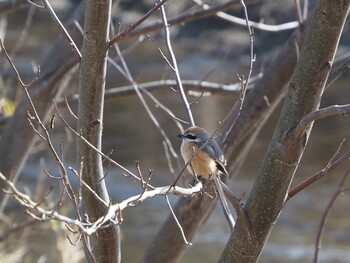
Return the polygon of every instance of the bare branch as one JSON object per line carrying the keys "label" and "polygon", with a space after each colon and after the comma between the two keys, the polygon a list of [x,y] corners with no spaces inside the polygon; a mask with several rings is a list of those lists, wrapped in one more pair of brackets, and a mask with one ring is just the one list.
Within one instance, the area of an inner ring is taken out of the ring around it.
{"label": "bare branch", "polygon": [[239,76],[240,84],[241,86],[240,95],[237,101],[230,110],[227,114],[222,122],[222,124],[219,128],[217,141],[219,145],[223,144],[239,117],[242,110],[243,104],[245,99],[246,91],[248,87],[253,69],[253,65],[255,61],[254,46],[253,31],[250,25],[247,9],[245,4],[243,0],[241,0],[241,4],[244,9],[246,25],[248,31],[250,42],[250,65],[247,78],[245,80],[243,76]]}
{"label": "bare branch", "polygon": [[[61,120],[70,131],[72,132],[86,144],[103,157],[112,163],[116,166],[121,169],[129,175],[138,180],[140,178],[133,173],[106,155],[99,150],[84,138],[83,136],[73,129],[63,117],[58,108],[56,103],[54,103],[56,111],[57,111],[59,116]],[[148,186],[152,189],[154,187],[150,185]]]}
{"label": "bare branch", "polygon": [[169,153],[169,149],[168,146],[164,140],[163,143],[163,144],[165,155],[167,162],[169,170],[172,176],[174,175],[174,171],[175,171],[173,167],[171,158]]}
{"label": "bare branch", "polygon": [[[82,186],[86,187],[92,194],[95,198],[105,206],[108,207],[108,204],[92,189],[87,183],[82,180],[81,173],[81,168],[79,175],[72,167],[68,167],[79,180],[79,197],[77,201],[76,200],[77,205],[75,206],[79,207],[78,204],[80,200],[81,202],[81,190]],[[84,162],[81,162],[81,167],[83,163]]]}
{"label": "bare branch", "polygon": [[145,181],[142,173],[141,170],[139,163],[139,161],[136,161],[136,166],[137,172],[139,176],[141,184],[141,187],[142,191],[139,197],[140,198],[136,200],[131,204],[130,202],[130,206],[136,206],[138,203],[139,199],[141,199],[143,195],[147,190],[147,185],[150,183],[153,171],[154,170],[150,170],[147,179],[147,181]]}
{"label": "bare branch", "polygon": [[[64,97],[64,101],[67,108],[71,115],[77,120],[78,118],[74,113],[71,108],[66,97]],[[79,97],[78,94],[77,97]]]}
{"label": "bare branch", "polygon": [[17,79],[22,87],[26,87],[27,86],[23,81],[17,69],[9,55],[3,43],[3,41],[1,37],[0,39],[0,45],[1,49],[4,53],[8,61],[15,73]]}
{"label": "bare branch", "polygon": [[322,217],[317,235],[315,246],[315,249],[313,262],[316,263],[318,262],[319,254],[320,251],[322,238],[325,227],[326,222],[329,215],[334,204],[339,196],[340,195],[346,191],[344,188],[345,183],[350,174],[350,170],[349,168],[343,176],[336,190],[326,208]]}
{"label": "bare branch", "polygon": [[[294,29],[298,27],[300,22],[296,21],[295,21],[277,25],[269,25],[257,22],[251,21],[249,19],[249,24],[255,28],[260,30],[272,32],[279,32],[281,31]],[[246,26],[247,22],[246,19],[239,18],[228,14],[222,11],[219,11],[215,13],[215,15],[220,18],[235,24],[243,26]],[[205,10],[210,10],[211,7],[203,2],[202,0],[191,0],[194,2]]]}
{"label": "bare branch", "polygon": [[303,21],[303,17],[301,9],[301,5],[300,0],[294,0],[295,4],[296,14],[297,14],[298,22],[301,24]]}
{"label": "bare branch", "polygon": [[63,25],[57,16],[50,4],[48,0],[42,0],[45,6],[45,7],[49,12],[52,18],[59,27],[65,37],[68,41],[71,46],[74,53],[80,61],[80,60],[82,56],[78,48],[68,32]]}
{"label": "bare branch", "polygon": [[179,122],[187,124],[189,124],[189,123],[175,116],[175,114],[168,108],[157,99],[153,94],[148,91],[144,89],[144,90],[141,91],[144,92],[150,99],[154,101],[157,107],[159,107],[169,115],[175,122],[181,131],[181,125],[179,123]]}
{"label": "bare branch", "polygon": [[183,238],[183,239],[187,246],[192,246],[192,243],[190,242],[188,242],[183,229],[178,219],[177,218],[175,213],[174,210],[173,210],[168,197],[166,194],[165,196],[168,206],[179,229]]}
{"label": "bare branch", "polygon": [[169,25],[167,19],[164,6],[161,6],[161,11],[162,19],[164,27],[166,40],[166,44],[170,57],[172,64],[173,70],[174,68],[176,78],[177,86],[179,87],[181,96],[191,124],[191,126],[195,126],[195,122],[194,121],[192,112],[184,91],[181,80],[178,67],[177,64],[176,58],[172,48],[170,37]]}
{"label": "bare branch", "polygon": [[[62,215],[53,210],[49,211],[42,208],[27,195],[24,194],[19,191],[11,181],[9,181],[0,171],[0,179],[7,184],[11,190],[11,193],[16,200],[18,202],[24,207],[28,209],[29,214],[34,218],[36,218],[39,220],[44,220],[55,219],[55,220],[64,222],[68,224],[77,226],[78,228],[87,234],[91,235],[94,231],[92,232],[85,228],[84,224],[78,220],[75,220],[68,217]],[[40,214],[40,218],[36,217],[35,215],[30,212],[30,210],[36,211],[36,212]]]}
{"label": "bare branch", "polygon": [[25,0],[25,1],[38,8],[44,9],[45,7],[46,6],[42,6],[30,0]]}
{"label": "bare branch", "polygon": [[347,105],[334,105],[321,109],[312,112],[304,116],[299,123],[293,132],[296,136],[303,136],[303,135],[308,128],[311,123],[317,120],[328,117],[336,115],[340,115],[345,116],[350,114],[350,104],[345,104]]}
{"label": "bare branch", "polygon": [[117,211],[123,210],[131,204],[132,204],[137,200],[138,205],[139,204],[148,198],[152,198],[159,195],[163,195],[172,194],[184,196],[190,196],[196,193],[201,193],[203,188],[202,182],[198,182],[194,187],[190,188],[184,188],[170,185],[161,187],[157,187],[152,190],[145,191],[142,195],[140,194],[129,198],[117,204],[111,206],[108,212],[105,217],[97,220],[94,224],[95,226],[102,225],[115,216],[119,212]]}
{"label": "bare branch", "polygon": [[[70,184],[65,167],[62,161],[56,151],[52,143],[48,130],[43,123],[40,118],[36,110],[36,108],[32,100],[28,91],[28,87],[32,84],[37,77],[33,80],[28,85],[24,84],[16,67],[11,59],[8,54],[0,37],[0,45],[6,57],[16,74],[18,80],[24,91],[34,115],[32,118],[28,111],[30,118],[30,122],[34,130],[39,136],[41,138],[46,141],[48,147],[52,153],[57,164],[61,172],[63,180],[63,184],[65,185],[65,189],[69,195],[74,205],[75,205],[73,196],[75,195]],[[32,119],[35,120],[43,132],[41,135],[34,126],[31,121]]]}
{"label": "bare branch", "polygon": [[[123,70],[118,66],[117,68],[126,78],[131,83],[134,88],[136,93],[140,100],[147,113],[158,130],[161,134],[165,141],[168,145],[171,152],[174,157],[177,158],[177,154],[172,145],[171,141],[168,137],[164,130],[155,116],[152,112],[146,101],[140,91],[137,83],[132,76],[130,71],[127,65],[123,55],[118,45],[115,45],[116,49],[123,66],[124,70]],[[113,65],[117,66],[118,65],[114,63]]]}
{"label": "bare branch", "polygon": [[153,14],[154,12],[162,6],[164,5],[164,3],[168,0],[162,0],[158,3],[148,12],[141,18],[137,21],[129,26],[127,29],[120,33],[118,33],[118,35],[112,38],[109,43],[109,48],[113,46],[115,44],[120,40],[122,39],[137,27]]}
{"label": "bare branch", "polygon": [[327,81],[326,88],[327,88],[331,85],[341,76],[350,69],[350,58],[348,58],[341,66],[331,72],[329,76]]}
{"label": "bare branch", "polygon": [[325,168],[324,168],[312,176],[296,186],[289,191],[287,201],[301,191],[322,178],[327,175],[337,167],[350,159],[350,151],[349,151],[333,162],[327,164]]}
{"label": "bare branch", "polygon": [[307,0],[302,1],[304,2],[303,7],[303,20],[305,21],[307,19],[308,13],[308,5],[309,1]]}
{"label": "bare branch", "polygon": [[158,48],[158,50],[161,55],[166,62],[167,64],[171,69],[172,70],[175,72],[176,72],[176,70],[170,62],[166,56],[160,48]]}
{"label": "bare branch", "polygon": [[87,235],[92,235],[99,229],[109,222],[113,222],[117,224],[121,223],[120,217],[115,217],[126,208],[135,203],[139,204],[145,200],[156,196],[163,195],[172,194],[184,196],[190,196],[196,193],[201,193],[203,185],[199,181],[193,188],[184,188],[176,186],[166,186],[154,188],[153,190],[145,191],[138,195],[130,197],[120,203],[110,206],[107,213],[93,223],[84,223],[80,220],[72,219],[66,216],[60,214],[54,210],[46,210],[42,208],[27,195],[19,191],[14,184],[10,181],[0,172],[0,178],[11,190],[6,192],[12,195],[15,199],[22,207],[27,208],[27,213],[38,220],[54,220],[64,222],[69,225],[77,227],[82,232]]}
{"label": "bare branch", "polygon": [[[204,92],[204,95],[217,94],[230,94],[235,93],[240,94],[241,88],[241,82],[230,84],[224,84],[205,81],[199,80],[182,80],[182,82],[184,89],[189,91]],[[155,81],[142,83],[138,83],[138,88],[142,91],[146,90],[149,91],[167,89],[173,88],[177,83],[175,80],[161,80]],[[135,94],[134,86],[130,85],[126,86],[111,88],[105,91],[105,99],[113,98],[121,96],[125,96]],[[255,76],[251,77],[247,88],[249,89],[253,88],[255,82],[262,78],[263,74],[261,72]],[[77,103],[79,98],[78,94],[70,96],[66,99],[71,103]],[[58,107],[66,106],[65,98],[61,98],[57,100]],[[108,59],[115,66],[116,64],[112,62],[114,60]],[[117,66],[118,70],[120,70],[120,66]]]}
{"label": "bare branch", "polygon": [[[168,22],[169,26],[170,26],[187,23],[196,20],[201,19],[215,15],[217,12],[227,10],[239,4],[241,2],[238,0],[230,0],[224,3],[215,5],[206,10],[200,9],[202,10],[198,10],[187,12],[178,16],[174,18],[169,19]],[[139,27],[128,35],[128,36],[133,37],[159,30],[163,28],[164,24],[162,21],[158,21],[148,26]],[[252,2],[251,0],[248,2]]]}

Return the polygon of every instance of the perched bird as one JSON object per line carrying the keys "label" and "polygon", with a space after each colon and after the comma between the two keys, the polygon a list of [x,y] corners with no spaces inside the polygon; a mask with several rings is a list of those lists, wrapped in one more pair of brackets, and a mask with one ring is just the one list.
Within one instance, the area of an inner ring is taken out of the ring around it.
{"label": "perched bird", "polygon": [[225,167],[226,163],[224,156],[220,147],[217,143],[207,131],[200,127],[195,126],[187,129],[183,134],[179,134],[178,137],[182,139],[181,154],[186,164],[190,160],[190,165],[187,166],[188,170],[196,176],[201,179],[208,180],[212,179],[212,176],[216,176],[220,172],[228,176],[228,173]]}
{"label": "perched bird", "polygon": [[183,134],[179,134],[178,137],[182,139],[181,154],[185,162],[186,163],[190,161],[190,163],[187,167],[191,174],[192,173],[203,182],[213,179],[216,186],[221,203],[223,207],[225,216],[233,233],[235,222],[231,213],[221,184],[220,173],[224,173],[228,177],[228,173],[225,167],[226,161],[220,147],[217,143],[207,131],[200,127],[195,126],[187,129]]}

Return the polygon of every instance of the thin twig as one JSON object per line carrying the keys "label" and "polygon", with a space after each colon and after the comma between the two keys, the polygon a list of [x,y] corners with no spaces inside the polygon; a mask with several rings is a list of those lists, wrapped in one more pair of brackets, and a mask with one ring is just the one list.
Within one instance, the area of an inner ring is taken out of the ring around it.
{"label": "thin twig", "polygon": [[181,130],[182,126],[178,123],[180,122],[185,124],[189,124],[189,123],[175,116],[175,114],[167,107],[158,100],[153,94],[146,90],[142,90],[150,99],[154,101],[157,107],[159,107],[171,117],[180,130]]}
{"label": "thin twig", "polygon": [[[142,191],[138,199],[134,200],[132,204],[134,206],[136,206],[139,200],[142,199],[143,195],[147,190],[147,185],[150,183],[153,172],[153,170],[150,170],[146,181],[145,181],[141,171],[141,169],[138,161],[136,161],[136,168],[138,173],[141,180],[141,187]],[[129,204],[130,206],[132,205],[130,204]]]}
{"label": "thin twig", "polygon": [[340,143],[336,151],[333,155],[328,162],[326,166],[327,167],[331,165],[331,163],[333,163],[335,159],[339,154],[343,145],[345,142],[345,140],[346,142],[345,137]]}
{"label": "thin twig", "polygon": [[332,163],[328,163],[325,168],[321,170],[290,190],[288,193],[288,196],[287,201],[301,191],[330,173],[332,171],[340,165],[349,160],[350,160],[350,151],[349,151],[333,162]]}
{"label": "thin twig", "polygon": [[29,0],[25,0],[25,1],[34,6],[38,8],[44,9],[45,7],[46,6],[42,6],[38,4],[33,2],[34,1]]}
{"label": "thin twig", "polygon": [[[253,25],[250,24],[248,14],[247,8],[243,0],[241,0],[241,5],[243,6],[245,15],[246,25],[248,30],[250,42],[250,65],[248,75],[245,81],[245,89],[243,90],[247,90],[248,84],[250,80],[252,73],[253,69],[253,65],[255,61],[254,46],[253,29]],[[244,98],[243,99],[244,101]]]}
{"label": "thin twig", "polygon": [[348,71],[349,71],[350,67],[350,58],[348,58],[343,64],[336,69],[331,72],[327,80],[326,86],[325,89],[326,89],[331,85],[341,76]]}
{"label": "thin twig", "polygon": [[25,87],[29,85],[29,84],[27,85],[24,83],[17,69],[8,53],[3,43],[3,41],[1,37],[0,40],[0,46],[6,57],[10,65],[14,71],[17,79],[22,87]]}
{"label": "thin twig", "polygon": [[[118,54],[123,66],[123,71],[120,67],[116,67],[127,79],[133,86],[137,95],[150,118],[168,145],[171,152],[174,157],[177,158],[177,154],[172,145],[171,141],[155,116],[152,112],[146,101],[141,93],[137,83],[132,76],[122,53],[118,45],[115,45]],[[116,66],[118,64],[112,64]]]}
{"label": "thin twig", "polygon": [[[38,220],[52,220],[61,221],[71,226],[74,226],[87,235],[93,234],[104,225],[115,220],[115,215],[117,215],[126,208],[137,201],[138,204],[149,198],[152,198],[160,195],[165,196],[169,194],[172,194],[184,196],[191,196],[196,193],[201,193],[203,186],[201,182],[198,182],[193,188],[184,188],[176,186],[168,186],[158,187],[151,190],[145,191],[141,194],[131,197],[117,204],[109,206],[107,213],[93,223],[83,223],[80,219],[76,220],[63,215],[54,210],[47,210],[42,208],[27,195],[19,191],[14,184],[10,181],[0,172],[0,180],[4,182],[11,190],[6,192],[16,198],[14,199],[27,209],[27,213]],[[118,224],[121,223],[118,217],[114,224]]]}
{"label": "thin twig", "polygon": [[303,20],[305,21],[307,19],[308,13],[308,5],[309,1],[307,0],[302,1],[304,2],[303,9]]}
{"label": "thin twig", "polygon": [[327,220],[333,206],[339,196],[340,195],[346,191],[344,188],[345,183],[350,174],[350,169],[348,169],[344,174],[338,186],[336,191],[333,195],[324,212],[322,217],[317,235],[315,246],[315,249],[313,262],[316,263],[318,262],[319,254],[321,246],[322,239],[326,223]]}
{"label": "thin twig", "polygon": [[165,195],[166,200],[169,208],[178,227],[180,231],[184,241],[185,242],[187,246],[192,246],[192,243],[190,242],[188,242],[183,229],[179,221],[176,216],[175,212],[173,210],[168,197],[169,196]]}
{"label": "thin twig", "polygon": [[317,120],[328,117],[336,115],[340,115],[345,116],[350,114],[350,104],[345,104],[347,105],[334,105],[321,109],[312,112],[304,116],[299,123],[293,132],[295,135],[300,137],[304,134],[311,123]]}
{"label": "thin twig", "polygon": [[237,101],[230,110],[227,114],[222,122],[222,124],[219,129],[217,141],[219,145],[223,144],[239,117],[242,110],[242,107],[244,102],[247,89],[249,84],[253,69],[253,65],[255,61],[254,46],[253,31],[249,21],[248,12],[245,4],[243,0],[241,0],[241,5],[243,6],[244,10],[246,25],[248,31],[250,42],[250,65],[247,78],[245,80],[243,76],[238,76],[240,81],[241,87],[240,95]]}
{"label": "thin twig", "polygon": [[77,120],[78,120],[78,118],[74,112],[72,110],[67,99],[67,97],[64,97],[64,101],[67,108],[71,115]]}
{"label": "thin twig", "polygon": [[80,61],[82,56],[78,48],[73,40],[59,19],[48,1],[49,0],[42,0],[45,6],[45,7],[49,12],[51,16],[57,25],[58,25],[64,36],[68,41],[74,53]]}
{"label": "thin twig", "polygon": [[175,72],[176,72],[176,70],[170,62],[163,52],[159,47],[158,50],[161,55],[166,62],[169,67]]}
{"label": "thin twig", "polygon": [[[71,169],[72,172],[78,176],[79,182],[78,194],[76,196],[76,203],[77,203],[76,207],[75,207],[78,219],[81,222],[83,222],[82,214],[81,212],[83,208],[82,188],[83,182],[82,178],[83,166],[84,165],[83,161],[83,157],[81,157],[79,169],[79,173],[78,173],[73,169]],[[88,236],[83,232],[81,232],[79,236],[81,237],[82,236],[81,240],[82,240],[84,248],[86,255],[89,260],[88,262],[95,263],[96,263],[95,257],[94,256],[90,245]],[[101,199],[99,195],[98,195],[86,184],[88,186],[87,189],[91,190],[93,194],[95,194],[96,198],[102,200],[103,203],[105,203],[103,199]]]}
{"label": "thin twig", "polygon": [[195,122],[194,121],[192,112],[185,93],[183,88],[179,72],[175,55],[173,51],[171,43],[170,36],[169,24],[168,24],[164,6],[161,6],[160,10],[161,10],[162,19],[164,27],[166,40],[166,44],[170,57],[172,64],[173,69],[174,67],[177,85],[179,87],[181,96],[191,124],[191,126],[195,126]]}
{"label": "thin twig", "polygon": [[[258,22],[256,22],[249,20],[249,24],[253,26],[257,29],[264,31],[273,32],[279,32],[287,30],[295,29],[299,26],[299,22],[298,21],[294,21],[281,24],[277,25],[271,25],[265,24]],[[245,26],[246,26],[246,19],[243,19],[226,13],[221,10],[219,10],[214,14],[218,17],[224,20],[238,25]],[[201,0],[191,0],[204,9],[202,10],[210,10],[212,7],[205,3]],[[238,2],[240,1],[236,1],[234,2]]]}
{"label": "thin twig", "polygon": [[[205,81],[199,80],[182,80],[182,83],[185,90],[190,91],[195,91],[202,92],[210,94],[240,94],[241,88],[241,82],[230,84],[224,84]],[[168,89],[173,88],[177,84],[175,80],[161,80],[157,81],[154,81],[142,83],[138,83],[138,86],[141,91],[147,90],[148,91]],[[122,96],[132,95],[136,93],[134,88],[131,84],[127,86],[117,87],[106,90],[105,95],[105,99],[109,99]],[[255,76],[251,77],[247,88],[250,89],[254,87],[254,83],[261,78],[263,74],[261,72]],[[70,103],[77,103],[79,98],[78,94],[75,94],[66,98]],[[65,98],[61,98],[57,100],[58,105],[61,107],[66,105]],[[119,69],[121,67],[115,63],[112,59],[107,60]]]}
{"label": "thin twig", "polygon": [[165,141],[162,142],[163,144],[165,155],[167,162],[169,170],[172,176],[174,175],[174,171],[175,171],[173,167],[171,158],[169,153],[169,149],[168,146]]}
{"label": "thin twig", "polygon": [[[80,201],[81,197],[81,190],[82,186],[86,187],[92,194],[95,198],[105,206],[108,207],[108,204],[92,189],[87,183],[82,180],[81,171],[82,171],[82,167],[80,167],[80,171],[79,173],[76,171],[71,167],[69,167],[69,168],[78,179],[79,181],[79,199],[76,201],[77,205],[76,205],[78,208],[78,201]],[[79,164],[82,165],[82,162]]]}
{"label": "thin twig", "polygon": [[[174,18],[169,19],[168,22],[170,26],[179,25],[208,17],[219,14],[219,17],[230,22],[235,23],[239,25],[246,26],[245,19],[235,17],[222,12],[231,8],[239,4],[241,2],[238,0],[231,0],[226,2],[211,6],[208,6],[208,9],[202,9],[183,13]],[[273,32],[279,32],[285,30],[290,30],[298,27],[299,25],[298,21],[289,22],[284,24],[276,25],[268,25],[251,21],[248,22],[258,29]],[[161,21],[157,21],[152,24],[138,28],[129,34],[128,33],[128,37],[135,37],[143,34],[147,34],[151,32],[157,31],[161,29],[163,25]],[[249,0],[248,2],[254,2]]]}
{"label": "thin twig", "polygon": [[[64,118],[58,108],[56,102],[54,102],[54,105],[57,112],[61,120],[70,131],[72,132],[80,139],[90,147],[103,157],[112,163],[116,166],[121,169],[126,173],[136,179],[139,180],[138,176],[137,176],[133,173],[103,153],[99,150],[93,145],[85,138],[73,128],[72,128]],[[152,188],[154,187],[150,185],[148,187]]]}
{"label": "thin twig", "polygon": [[[14,71],[16,75],[19,82],[23,89],[34,115],[33,117],[43,132],[43,135],[42,135],[55,159],[56,163],[60,169],[63,180],[63,184],[65,185],[65,189],[70,197],[72,201],[74,206],[76,205],[73,197],[74,193],[70,184],[65,167],[62,161],[56,151],[52,143],[48,130],[42,122],[37,112],[34,104],[28,91],[28,87],[38,78],[38,74],[29,84],[25,84],[22,80],[18,71],[12,60],[7,52],[5,47],[0,37],[0,45],[6,57]],[[36,131],[36,129],[33,130]]]}
{"label": "thin twig", "polygon": [[294,0],[295,4],[296,13],[297,15],[298,21],[301,25],[303,22],[303,17],[302,13],[301,8],[300,0]]}
{"label": "thin twig", "polygon": [[[10,181],[0,172],[0,179],[11,189],[11,193],[15,199],[15,200],[19,202],[22,206],[35,211],[40,214],[40,218],[36,216],[28,210],[26,212],[34,218],[35,218],[39,220],[44,220],[53,219],[64,222],[68,224],[74,225],[81,229],[83,232],[85,229],[84,224],[79,221],[80,220],[75,220],[68,217],[62,215],[53,210],[49,211],[44,209],[37,205],[37,203],[31,200],[29,196],[22,193],[16,188],[14,184]],[[92,234],[91,231],[86,230],[87,234]]]}
{"label": "thin twig", "polygon": [[120,33],[116,36],[111,39],[109,43],[109,48],[111,47],[126,36],[127,35],[142,23],[148,18],[158,9],[162,6],[164,5],[167,0],[161,0],[160,2],[156,4],[153,8],[137,21],[129,26],[127,29]]}

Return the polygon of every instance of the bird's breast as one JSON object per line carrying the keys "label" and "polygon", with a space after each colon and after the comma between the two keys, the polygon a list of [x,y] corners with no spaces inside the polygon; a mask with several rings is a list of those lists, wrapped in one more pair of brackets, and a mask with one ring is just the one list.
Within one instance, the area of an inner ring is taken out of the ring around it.
{"label": "bird's breast", "polygon": [[[181,147],[181,153],[186,163],[190,160],[194,152],[196,151],[195,155],[191,161],[191,167],[190,165],[186,168],[192,173],[194,172],[197,176],[201,176],[205,179],[209,179],[210,175],[216,174],[217,172],[217,166],[215,161],[206,153],[201,150],[198,151],[198,149],[194,144],[188,143],[184,143]],[[193,172],[192,170],[193,167]]]}

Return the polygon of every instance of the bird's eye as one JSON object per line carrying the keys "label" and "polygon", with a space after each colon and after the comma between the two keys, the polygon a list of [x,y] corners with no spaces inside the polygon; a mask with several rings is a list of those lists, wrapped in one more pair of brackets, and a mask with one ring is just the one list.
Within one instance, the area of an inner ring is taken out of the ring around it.
{"label": "bird's eye", "polygon": [[195,140],[196,138],[196,136],[192,134],[187,134],[186,137],[191,140]]}

